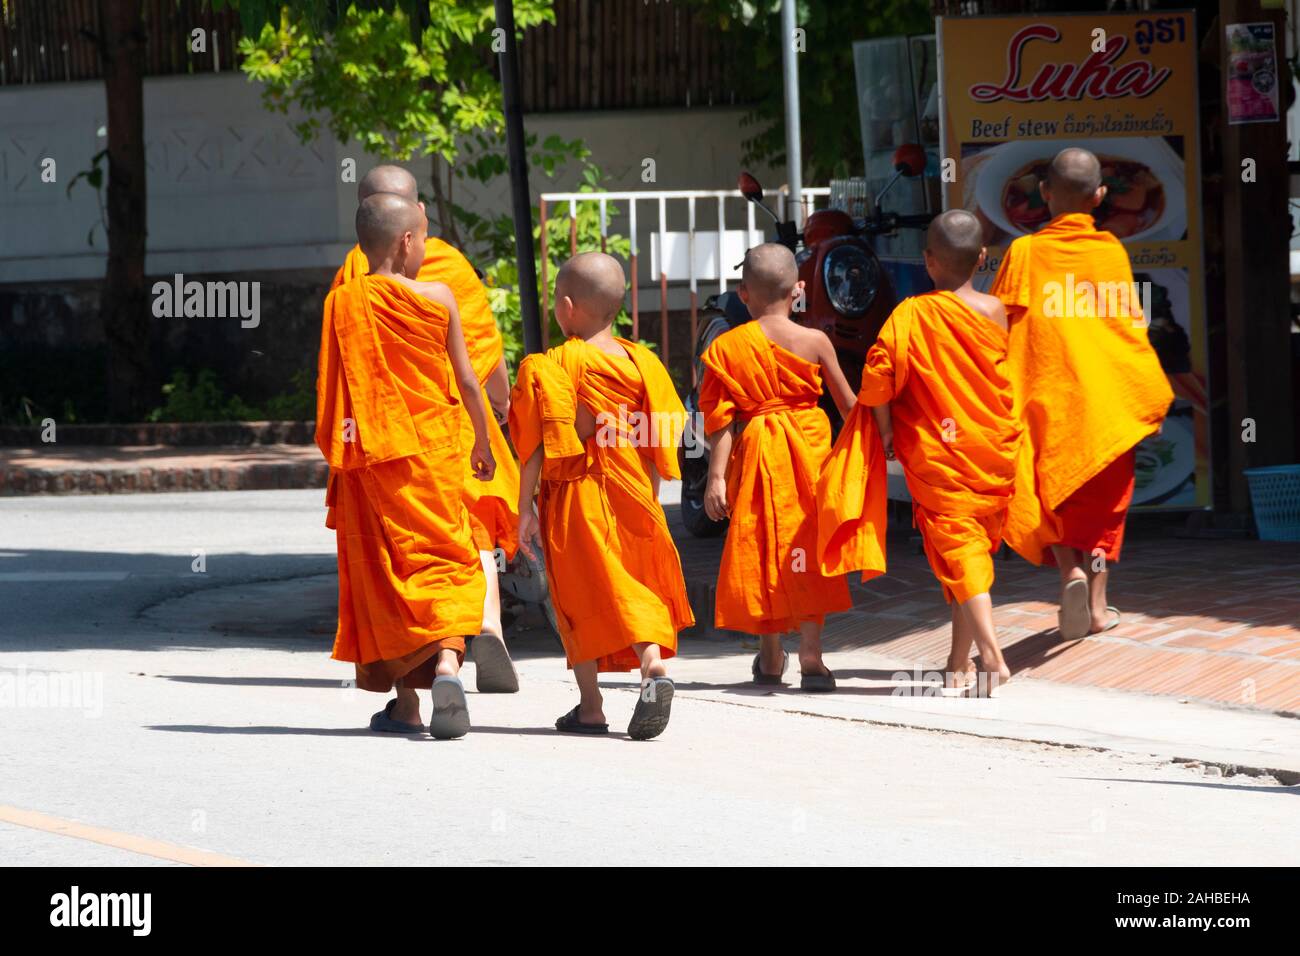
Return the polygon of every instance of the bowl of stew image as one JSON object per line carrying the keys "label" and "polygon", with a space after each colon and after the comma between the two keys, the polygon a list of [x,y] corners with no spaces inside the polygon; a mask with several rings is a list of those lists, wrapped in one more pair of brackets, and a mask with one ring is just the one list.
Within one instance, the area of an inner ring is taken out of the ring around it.
{"label": "bowl of stew image", "polygon": [[1016,141],[995,146],[980,169],[975,198],[982,212],[996,226],[1013,237],[1034,233],[1052,218],[1037,188],[1055,154],[1068,145],[1081,145],[1095,153],[1102,167],[1102,183],[1108,187],[1105,198],[1094,214],[1098,229],[1111,232],[1125,242],[1178,239],[1186,229],[1185,186],[1182,162],[1163,138],[1098,139],[1081,142],[1051,141]]}

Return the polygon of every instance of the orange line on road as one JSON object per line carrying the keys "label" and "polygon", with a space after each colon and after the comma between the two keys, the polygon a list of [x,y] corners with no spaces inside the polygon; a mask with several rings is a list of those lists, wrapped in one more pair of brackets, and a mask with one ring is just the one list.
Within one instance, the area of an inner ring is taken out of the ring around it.
{"label": "orange line on road", "polygon": [[258,865],[210,852],[88,825],[38,812],[0,805],[0,821],[37,830],[88,841],[183,864],[198,866],[240,867]]}

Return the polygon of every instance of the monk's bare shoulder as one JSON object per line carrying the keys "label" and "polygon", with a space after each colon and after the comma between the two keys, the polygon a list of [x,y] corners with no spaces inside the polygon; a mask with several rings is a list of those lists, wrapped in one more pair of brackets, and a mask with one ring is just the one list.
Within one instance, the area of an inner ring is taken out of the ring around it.
{"label": "monk's bare shoulder", "polygon": [[1002,301],[995,296],[973,291],[967,300],[974,308],[990,320],[1005,330],[1008,326],[1006,311]]}
{"label": "monk's bare shoulder", "polygon": [[788,348],[806,360],[812,362],[819,362],[825,359],[827,353],[833,350],[829,337],[823,331],[802,326],[790,319],[789,325],[785,329],[788,339]]}
{"label": "monk's bare shoulder", "polygon": [[451,310],[456,309],[456,299],[451,289],[447,284],[440,282],[427,282],[408,280],[409,284],[413,291],[431,301]]}

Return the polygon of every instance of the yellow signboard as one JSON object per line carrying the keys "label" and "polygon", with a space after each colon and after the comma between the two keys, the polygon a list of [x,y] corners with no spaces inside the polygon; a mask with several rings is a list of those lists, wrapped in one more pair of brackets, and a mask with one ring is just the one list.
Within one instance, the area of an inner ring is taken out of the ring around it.
{"label": "yellow signboard", "polygon": [[1140,445],[1134,504],[1175,509],[1205,507],[1210,503],[1206,345],[1203,280],[1195,22],[1191,12],[1139,14],[1092,14],[938,19],[942,170],[946,208],[969,208],[983,222],[989,254],[978,285],[987,288],[1010,241],[1044,226],[1050,216],[1037,191],[1037,178],[1056,152],[1068,146],[1086,147],[1100,157],[1109,195],[1096,214],[1098,228],[1111,231],[1126,244],[1150,322],[1149,335],[1178,397],[1161,433]]}

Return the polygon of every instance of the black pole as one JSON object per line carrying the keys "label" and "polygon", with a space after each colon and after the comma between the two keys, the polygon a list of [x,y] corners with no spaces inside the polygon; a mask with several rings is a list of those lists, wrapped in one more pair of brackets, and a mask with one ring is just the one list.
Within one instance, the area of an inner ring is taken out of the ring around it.
{"label": "black pole", "polygon": [[518,263],[518,280],[525,352],[534,353],[542,350],[542,331],[532,232],[531,203],[528,181],[528,171],[519,88],[519,72],[512,0],[495,0],[496,23],[504,32],[504,49],[499,56],[511,191],[516,251]]}

